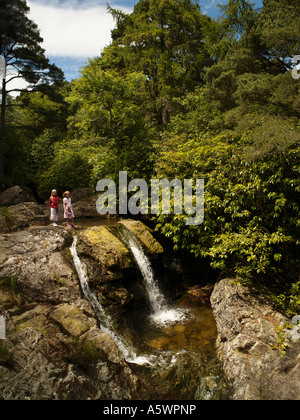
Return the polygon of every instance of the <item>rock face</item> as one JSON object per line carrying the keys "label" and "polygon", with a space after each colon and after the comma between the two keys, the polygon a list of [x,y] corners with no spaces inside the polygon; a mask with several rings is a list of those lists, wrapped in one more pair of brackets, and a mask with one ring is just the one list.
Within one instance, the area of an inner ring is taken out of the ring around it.
{"label": "rock face", "polygon": [[118,237],[117,231],[119,227],[124,226],[142,243],[147,253],[152,255],[157,255],[163,251],[162,247],[155,239],[148,228],[140,221],[127,220],[118,223],[116,227],[100,226],[86,229],[80,233],[77,248],[78,254],[87,267],[91,289],[98,294],[98,298],[104,306],[113,306],[115,311],[117,307],[121,308],[132,300],[132,296],[126,289],[126,281],[135,273],[135,265],[133,257],[128,249]]}
{"label": "rock face", "polygon": [[100,330],[93,310],[89,302],[83,298],[78,283],[77,275],[73,267],[68,247],[72,240],[69,233],[63,229],[48,228],[37,228],[0,235],[0,313],[6,317],[6,340],[0,340],[0,399],[10,400],[25,399],[55,399],[59,400],[82,399],[127,399],[134,398],[138,391],[139,383],[111,338]]}
{"label": "rock face", "polygon": [[97,294],[99,299],[104,306],[113,306],[115,310],[117,306],[122,307],[131,301],[132,297],[120,281],[126,279],[132,272],[134,265],[129,251],[125,246],[110,230],[107,226],[99,226],[80,231],[77,249],[78,254],[87,267],[89,278],[90,288]]}
{"label": "rock face", "polygon": [[26,228],[33,224],[37,223],[40,225],[44,225],[49,223],[49,216],[45,214],[44,208],[36,203],[32,202],[22,203],[13,206],[7,207],[0,209],[0,231],[13,231]]}
{"label": "rock face", "polygon": [[21,186],[15,186],[8,189],[0,194],[0,207],[7,207],[16,205],[21,203],[28,202],[35,202],[36,204],[36,200],[33,195],[30,189],[24,188],[19,187]]}
{"label": "rock face", "polygon": [[[292,339],[294,335],[283,328],[291,322],[280,314],[275,312],[267,303],[263,302],[247,288],[234,285],[231,279],[224,279],[215,286],[211,299],[212,306],[218,329],[218,343],[220,355],[223,361],[224,370],[232,390],[232,400],[298,400],[300,395],[300,341]],[[283,338],[287,348],[284,357],[276,347],[280,349],[279,342]],[[280,325],[283,329],[280,336],[277,331]]]}

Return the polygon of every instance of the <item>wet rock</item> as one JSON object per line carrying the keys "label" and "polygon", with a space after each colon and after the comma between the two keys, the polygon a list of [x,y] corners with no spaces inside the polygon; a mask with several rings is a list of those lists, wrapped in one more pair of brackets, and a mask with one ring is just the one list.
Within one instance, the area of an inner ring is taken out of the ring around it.
{"label": "wet rock", "polygon": [[144,246],[147,252],[154,255],[163,253],[165,251],[161,245],[153,236],[150,229],[140,221],[128,220],[122,221],[117,223],[124,226],[129,230],[139,239]]}
{"label": "wet rock", "polygon": [[220,379],[218,376],[209,376],[201,379],[200,383],[196,391],[195,395],[195,399],[198,400],[212,400],[217,399],[218,395],[217,395],[220,391],[219,387]]}
{"label": "wet rock", "polygon": [[114,236],[106,226],[100,226],[87,229],[80,233],[77,248],[78,254],[84,258],[94,262],[93,267],[89,267],[93,272],[89,273],[90,275],[91,284],[105,283],[119,279],[123,277],[122,271],[127,269],[133,266],[130,254],[128,250],[122,242]]}
{"label": "wet rock", "polygon": [[98,296],[101,302],[105,306],[117,306],[122,307],[130,302],[132,297],[120,281],[125,279],[132,272],[134,265],[130,252],[120,240],[111,232],[107,226],[99,226],[86,229],[79,234],[79,239],[77,247],[78,254],[82,260],[86,265],[89,277],[90,285],[92,289]]}
{"label": "wet rock", "polygon": [[199,285],[193,286],[194,287],[189,287],[185,294],[185,296],[189,301],[197,303],[204,305],[210,302],[210,297],[214,286],[211,284],[209,284],[203,287]]}
{"label": "wet rock", "polygon": [[74,337],[78,337],[88,331],[92,326],[96,324],[95,320],[91,321],[83,312],[82,310],[69,304],[65,304],[60,306],[51,313],[51,319],[55,321],[70,335]]}
{"label": "wet rock", "polygon": [[[254,291],[242,286],[236,286],[231,279],[224,279],[215,286],[211,299],[211,303],[217,324],[218,334],[218,344],[220,356],[223,360],[224,370],[232,391],[232,400],[298,400],[300,393],[300,341],[294,342],[289,336],[289,331],[284,329],[291,321],[273,310],[266,301],[261,301],[261,294],[256,295]],[[281,334],[287,347],[284,357],[280,351],[278,327],[281,327]]]}

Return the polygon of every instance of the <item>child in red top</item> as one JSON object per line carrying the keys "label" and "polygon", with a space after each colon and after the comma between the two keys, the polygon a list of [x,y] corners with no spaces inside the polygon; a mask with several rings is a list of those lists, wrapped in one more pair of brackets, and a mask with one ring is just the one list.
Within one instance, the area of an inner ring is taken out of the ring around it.
{"label": "child in red top", "polygon": [[50,220],[53,221],[53,226],[57,227],[59,206],[59,198],[56,190],[52,190],[49,202],[51,209]]}

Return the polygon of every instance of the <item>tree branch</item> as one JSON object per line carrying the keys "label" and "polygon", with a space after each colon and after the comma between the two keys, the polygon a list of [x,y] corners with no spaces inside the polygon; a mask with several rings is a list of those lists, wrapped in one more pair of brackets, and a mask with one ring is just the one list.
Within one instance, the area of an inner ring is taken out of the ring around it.
{"label": "tree branch", "polygon": [[7,84],[13,80],[17,78],[22,78],[22,76],[20,75],[16,75],[18,76],[14,76],[10,78],[10,79],[6,81],[6,85]]}
{"label": "tree branch", "polygon": [[19,89],[15,88],[17,89],[12,89],[5,92],[8,94],[12,92],[29,92],[29,90],[25,88],[21,89]]}

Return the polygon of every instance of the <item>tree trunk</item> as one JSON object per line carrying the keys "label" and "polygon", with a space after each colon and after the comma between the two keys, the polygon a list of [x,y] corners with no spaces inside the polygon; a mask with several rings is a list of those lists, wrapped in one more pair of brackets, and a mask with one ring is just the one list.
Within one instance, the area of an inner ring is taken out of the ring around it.
{"label": "tree trunk", "polygon": [[5,118],[6,98],[6,84],[5,79],[3,79],[2,86],[2,99],[1,108],[0,129],[0,177],[3,177],[4,173],[4,138],[5,122]]}

